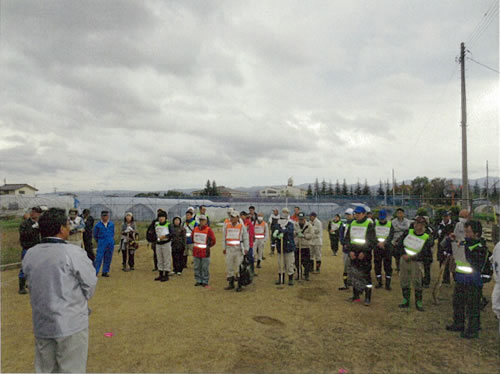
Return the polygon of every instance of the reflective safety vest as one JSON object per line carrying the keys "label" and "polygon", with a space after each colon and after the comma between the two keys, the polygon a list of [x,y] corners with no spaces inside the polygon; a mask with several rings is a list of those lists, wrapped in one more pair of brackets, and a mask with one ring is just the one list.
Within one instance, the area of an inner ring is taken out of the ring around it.
{"label": "reflective safety vest", "polygon": [[410,229],[406,237],[403,242],[404,249],[407,255],[412,256],[417,255],[423,248],[426,242],[429,237],[429,234],[425,233],[419,236],[414,233],[414,229]]}
{"label": "reflective safety vest", "polygon": [[255,239],[264,239],[265,237],[265,229],[266,223],[264,222],[260,222],[262,223],[255,223],[254,229],[255,231]]}
{"label": "reflective safety vest", "polygon": [[240,246],[241,242],[240,239],[243,226],[241,223],[240,223],[235,226],[229,225],[226,228],[226,234],[225,238],[226,246],[232,247],[236,247]]}
{"label": "reflective safety vest", "polygon": [[350,243],[356,245],[362,245],[366,244],[366,236],[368,227],[371,221],[367,220],[366,219],[363,223],[359,223],[355,220],[353,220],[350,225]]}
{"label": "reflective safety vest", "polygon": [[336,222],[332,220],[330,223],[330,233],[335,233],[340,227],[342,223],[340,220],[337,222]]}
{"label": "reflective safety vest", "polygon": [[193,233],[196,224],[196,220],[194,218],[192,221],[188,223],[186,221],[184,225],[186,230],[186,237],[189,238],[192,236],[192,231]]}
{"label": "reflective safety vest", "polygon": [[193,256],[195,257],[202,258],[206,257],[206,253],[208,238],[209,227],[207,225],[202,231],[198,225],[193,231]]}
{"label": "reflective safety vest", "polygon": [[381,224],[379,220],[377,218],[376,223],[375,229],[377,240],[380,242],[385,242],[385,241],[389,235],[391,227],[392,226],[391,221],[387,221],[385,224]]}
{"label": "reflective safety vest", "polygon": [[163,224],[158,223],[160,222],[156,222],[155,227],[155,231],[157,235],[158,239],[161,236],[165,236],[169,234],[169,225],[170,225],[168,221],[167,221]]}
{"label": "reflective safety vest", "polygon": [[[461,242],[458,248],[458,250],[453,252],[453,255],[455,259],[456,267],[456,272],[464,274],[473,274],[474,270],[470,263],[467,261],[465,253],[465,247],[464,242]],[[481,245],[480,241],[474,245],[467,248],[472,251]]]}

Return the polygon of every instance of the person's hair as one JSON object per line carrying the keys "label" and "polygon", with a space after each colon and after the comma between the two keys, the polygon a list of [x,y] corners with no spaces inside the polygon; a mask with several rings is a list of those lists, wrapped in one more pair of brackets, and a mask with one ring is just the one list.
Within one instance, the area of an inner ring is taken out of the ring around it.
{"label": "person's hair", "polygon": [[400,211],[404,213],[405,212],[403,208],[397,208],[396,211],[396,213]]}
{"label": "person's hair", "polygon": [[175,221],[177,220],[179,221],[179,225],[183,224],[182,223],[182,219],[180,217],[176,216],[173,220],[172,222],[175,226]]}
{"label": "person's hair", "polygon": [[53,237],[60,233],[61,226],[66,226],[68,222],[68,218],[64,209],[56,208],[51,208],[42,214],[39,220],[39,225],[40,233],[42,237]]}
{"label": "person's hair", "polygon": [[[127,223],[126,217],[129,216],[129,214],[125,215],[124,219],[124,223]],[[130,215],[131,217],[131,221],[129,222],[134,222],[134,216],[132,215]]]}
{"label": "person's hair", "polygon": [[471,220],[467,222],[466,222],[464,226],[465,227],[471,227],[472,231],[479,236],[483,235],[482,234],[482,226],[480,221],[476,220]]}
{"label": "person's hair", "polygon": [[204,205],[200,205],[199,209],[201,210],[202,208],[206,208],[206,206]]}
{"label": "person's hair", "polygon": [[341,218],[342,217],[338,214],[337,213],[335,217]]}
{"label": "person's hair", "polygon": [[90,210],[88,209],[84,209],[82,212],[82,214],[86,214],[89,213],[90,215]]}

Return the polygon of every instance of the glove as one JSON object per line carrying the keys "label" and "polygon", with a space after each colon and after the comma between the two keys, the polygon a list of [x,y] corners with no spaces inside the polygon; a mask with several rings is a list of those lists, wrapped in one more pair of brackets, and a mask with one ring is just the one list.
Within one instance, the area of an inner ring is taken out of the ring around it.
{"label": "glove", "polygon": [[299,232],[298,235],[299,238],[303,238],[304,236],[305,235],[301,232]]}
{"label": "glove", "polygon": [[276,238],[274,239],[278,238],[279,232],[279,230],[275,230],[273,234],[273,238]]}
{"label": "glove", "polygon": [[282,233],[277,236],[281,239],[283,239],[284,235],[283,233]]}

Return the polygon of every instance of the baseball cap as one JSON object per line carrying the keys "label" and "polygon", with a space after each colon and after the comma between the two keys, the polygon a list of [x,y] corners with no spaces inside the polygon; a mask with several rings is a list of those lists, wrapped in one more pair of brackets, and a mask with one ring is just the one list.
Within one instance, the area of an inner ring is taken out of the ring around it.
{"label": "baseball cap", "polygon": [[207,220],[207,219],[206,215],[199,215],[198,218],[200,221],[203,220]]}
{"label": "baseball cap", "polygon": [[426,225],[427,221],[424,216],[416,216],[414,220],[415,223],[425,223]]}
{"label": "baseball cap", "polygon": [[42,210],[40,206],[33,206],[31,210],[38,213],[42,213]]}
{"label": "baseball cap", "polygon": [[354,213],[366,213],[366,211],[364,207],[362,206],[358,206],[354,209]]}
{"label": "baseball cap", "polygon": [[299,212],[298,214],[298,218],[301,219],[301,218],[305,218],[305,216],[306,216],[304,212]]}
{"label": "baseball cap", "polygon": [[311,212],[310,215],[311,216],[317,217],[317,216],[316,212]]}
{"label": "baseball cap", "polygon": [[347,208],[349,209],[346,209],[345,214],[348,215],[352,215],[354,212],[355,211],[351,208]]}
{"label": "baseball cap", "polygon": [[387,213],[385,209],[383,209],[379,211],[378,216],[379,219],[386,219],[387,217]]}
{"label": "baseball cap", "polygon": [[285,213],[290,213],[289,209],[285,207],[285,208],[282,209],[282,212]]}
{"label": "baseball cap", "polygon": [[233,217],[239,217],[239,215],[237,211],[233,210],[232,212],[231,210],[230,216]]}

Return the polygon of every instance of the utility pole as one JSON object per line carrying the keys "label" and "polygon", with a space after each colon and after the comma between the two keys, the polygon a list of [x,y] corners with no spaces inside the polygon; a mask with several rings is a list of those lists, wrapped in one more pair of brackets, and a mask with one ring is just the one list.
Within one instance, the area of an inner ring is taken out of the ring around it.
{"label": "utility pole", "polygon": [[488,159],[486,162],[486,198],[489,202],[489,178],[488,163]]}
{"label": "utility pole", "polygon": [[393,201],[393,206],[395,206],[395,182],[394,173],[394,169],[392,169],[392,185]]}
{"label": "utility pole", "polygon": [[466,102],[465,77],[465,46],[462,41],[460,51],[461,77],[461,100],[462,118],[461,122],[462,132],[462,202],[463,208],[468,209],[470,208],[469,191],[468,175],[467,162],[467,131],[466,127],[467,123]]}

